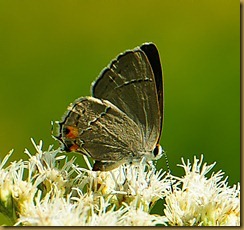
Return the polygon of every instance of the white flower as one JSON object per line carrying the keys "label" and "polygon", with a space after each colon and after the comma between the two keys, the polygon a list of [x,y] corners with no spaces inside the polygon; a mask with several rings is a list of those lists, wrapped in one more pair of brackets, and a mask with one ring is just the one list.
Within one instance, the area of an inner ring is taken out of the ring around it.
{"label": "white flower", "polygon": [[229,187],[226,179],[222,180],[223,176],[223,172],[220,171],[215,174],[213,173],[209,179],[205,175],[213,168],[214,164],[207,166],[206,163],[202,165],[203,156],[200,161],[194,157],[194,164],[191,166],[190,162],[185,163],[182,158],[182,167],[184,168],[186,175],[182,178],[174,177],[178,180],[178,184],[174,186],[174,191],[166,197],[166,207],[164,211],[170,225],[179,226],[233,226],[240,225],[240,187],[238,186]]}
{"label": "white flower", "polygon": [[128,207],[128,211],[122,217],[120,222],[121,226],[146,226],[167,225],[167,218],[163,216],[150,214],[149,213],[144,211],[143,208],[144,207],[139,207],[136,209],[134,209],[129,206],[126,207]]}
{"label": "white flower", "polygon": [[[36,149],[36,154],[32,155],[26,150],[29,160],[25,161],[11,162],[10,166],[5,166],[11,154],[7,155],[0,165],[0,211],[11,219],[14,225],[37,226],[136,226],[177,225],[185,226],[190,225],[201,225],[205,226],[214,225],[240,225],[240,184],[231,188],[227,185],[227,179],[222,180],[223,173],[219,172],[206,179],[206,173],[210,171],[215,164],[208,166],[195,158],[194,163],[191,167],[189,160],[186,165],[182,159],[182,166],[187,174],[183,178],[167,175],[161,170],[157,171],[152,162],[145,163],[144,159],[138,165],[123,165],[109,172],[94,172],[87,158],[84,158],[87,163],[88,169],[74,165],[75,159],[67,160],[67,155],[60,155],[60,149],[54,150],[50,146],[47,151],[42,151],[42,142],[37,145],[33,142]],[[164,215],[151,214],[150,212],[156,201],[165,199],[165,206]],[[170,190],[173,185],[173,191]]]}
{"label": "white flower", "polygon": [[142,159],[141,164],[135,165],[123,165],[109,172],[96,172],[89,170],[79,168],[80,172],[86,171],[87,175],[82,174],[83,176],[80,180],[80,188],[83,189],[86,185],[88,192],[92,192],[98,195],[107,197],[107,200],[110,200],[110,203],[115,205],[117,209],[126,204],[130,205],[132,207],[143,207],[144,211],[149,211],[153,206],[156,201],[163,198],[167,194],[170,189],[170,185],[171,181],[168,177],[164,177],[166,173],[162,173],[162,170],[156,171],[156,167],[153,165],[144,164]]}
{"label": "white flower", "polygon": [[[47,226],[89,226],[140,225],[153,225],[165,223],[162,218],[148,213],[156,201],[163,198],[169,188],[169,180],[164,178],[164,173],[158,172],[153,164],[149,166],[143,162],[137,165],[124,165],[110,172],[98,172],[90,171],[91,167],[87,158],[88,169],[80,168],[74,165],[74,158],[69,161],[65,155],[58,156],[60,149],[54,150],[50,146],[47,151],[42,151],[42,141],[37,146],[32,139],[37,154],[31,155],[27,149],[25,152],[29,157],[29,161],[12,162],[10,166],[3,168],[9,156],[4,159],[1,165],[0,172],[2,176],[2,182],[0,179],[0,205],[4,210],[6,215],[11,216],[16,225]],[[7,201],[15,201],[7,206],[2,205]],[[140,221],[139,214],[144,216]]]}
{"label": "white flower", "polygon": [[79,192],[80,196],[74,198],[71,193],[67,196],[62,198],[59,196],[54,196],[49,193],[43,198],[41,197],[41,193],[36,197],[35,201],[32,205],[28,207],[28,213],[25,213],[25,215],[20,215],[19,221],[15,224],[17,225],[42,226],[113,226],[117,225],[119,220],[125,211],[121,209],[116,211],[111,208],[108,212],[107,209],[110,204],[105,201],[103,197],[100,197],[96,206],[92,203],[87,203],[87,194],[83,196],[80,190]]}
{"label": "white flower", "polygon": [[4,167],[6,163],[9,159],[13,152],[14,151],[10,151],[9,154],[7,154],[3,160],[0,165],[0,203],[1,205],[0,210],[5,214],[11,219],[12,219],[13,213],[12,205],[13,207],[12,198],[11,189],[13,185],[13,181],[11,175],[11,173],[9,173],[9,169],[14,167],[14,171],[18,169],[19,166],[13,163],[11,168],[11,166],[10,166],[4,169]]}

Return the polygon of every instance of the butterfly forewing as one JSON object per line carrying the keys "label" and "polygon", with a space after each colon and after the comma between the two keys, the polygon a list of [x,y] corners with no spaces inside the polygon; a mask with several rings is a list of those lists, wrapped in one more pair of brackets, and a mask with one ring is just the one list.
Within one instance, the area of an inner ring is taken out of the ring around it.
{"label": "butterfly forewing", "polygon": [[144,52],[140,49],[134,49],[136,50],[126,52],[118,56],[118,58],[112,61],[108,68],[105,69],[93,85],[92,92],[94,97],[105,99],[109,101],[120,109],[136,123],[141,130],[143,134],[142,140],[145,150],[152,151],[159,139],[161,128],[161,116],[159,106],[156,84],[152,68],[148,59]]}
{"label": "butterfly forewing", "polygon": [[153,43],[145,43],[140,47],[142,51],[143,50],[147,57],[149,61],[152,68],[155,80],[157,91],[159,105],[161,122],[160,123],[161,127],[160,128],[160,135],[161,133],[163,123],[164,101],[163,94],[164,96],[163,89],[163,77],[161,65],[160,58],[157,48]]}

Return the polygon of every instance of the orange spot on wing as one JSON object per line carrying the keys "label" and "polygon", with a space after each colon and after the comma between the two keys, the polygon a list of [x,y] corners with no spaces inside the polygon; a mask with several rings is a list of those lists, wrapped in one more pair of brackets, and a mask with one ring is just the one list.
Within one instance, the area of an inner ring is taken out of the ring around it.
{"label": "orange spot on wing", "polygon": [[74,144],[71,146],[69,147],[71,148],[69,148],[71,152],[74,151],[75,151],[80,147],[78,145]]}
{"label": "orange spot on wing", "polygon": [[66,137],[70,139],[74,139],[78,137],[79,134],[78,129],[77,127],[69,126],[66,127],[69,132],[66,134]]}

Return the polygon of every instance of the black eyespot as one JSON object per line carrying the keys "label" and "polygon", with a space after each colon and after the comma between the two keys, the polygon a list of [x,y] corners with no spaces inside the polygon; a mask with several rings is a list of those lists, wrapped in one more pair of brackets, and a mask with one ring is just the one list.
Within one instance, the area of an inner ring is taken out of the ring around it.
{"label": "black eyespot", "polygon": [[65,127],[63,128],[63,132],[65,135],[69,134],[70,130],[69,128]]}

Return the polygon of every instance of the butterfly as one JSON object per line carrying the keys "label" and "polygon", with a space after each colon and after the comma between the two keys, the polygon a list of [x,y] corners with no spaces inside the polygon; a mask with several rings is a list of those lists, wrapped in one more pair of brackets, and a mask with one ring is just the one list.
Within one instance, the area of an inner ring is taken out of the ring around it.
{"label": "butterfly", "polygon": [[81,97],[74,101],[68,108],[62,119],[59,123],[59,134],[56,138],[62,143],[62,149],[67,152],[74,151],[90,157],[95,160],[93,167],[93,171],[109,171],[125,163],[139,162],[144,157],[147,161],[156,159],[161,156],[163,151],[159,143],[162,129],[164,105],[163,96],[163,79],[159,53],[154,43],[145,43],[140,46],[132,50],[128,50],[120,54],[102,71],[97,79],[92,83],[91,90],[92,96]]}

